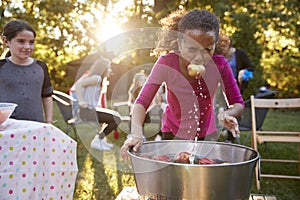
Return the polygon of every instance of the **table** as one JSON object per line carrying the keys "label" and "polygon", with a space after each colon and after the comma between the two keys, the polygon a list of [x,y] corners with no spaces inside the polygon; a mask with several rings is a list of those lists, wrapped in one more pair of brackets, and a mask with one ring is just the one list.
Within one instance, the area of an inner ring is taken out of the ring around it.
{"label": "table", "polygon": [[34,200],[43,200],[72,199],[73,195],[76,178],[78,170],[76,156],[76,149],[77,143],[58,128],[50,124],[21,120],[8,119],[5,123],[4,127],[0,131],[0,200],[6,200],[10,199],[19,200],[27,199]]}

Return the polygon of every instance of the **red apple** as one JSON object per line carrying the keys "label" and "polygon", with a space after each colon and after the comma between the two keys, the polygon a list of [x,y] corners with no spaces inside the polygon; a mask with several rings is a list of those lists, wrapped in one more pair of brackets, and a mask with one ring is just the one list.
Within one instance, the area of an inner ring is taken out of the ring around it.
{"label": "red apple", "polygon": [[192,77],[200,77],[204,75],[206,70],[204,66],[202,65],[189,64],[187,69],[188,71],[188,75]]}
{"label": "red apple", "polygon": [[154,155],[156,156],[152,156],[151,159],[154,160],[162,161],[167,162],[171,162],[172,160],[169,156],[165,155]]}
{"label": "red apple", "polygon": [[205,158],[202,158],[198,159],[198,164],[216,164],[218,163],[214,160],[204,157]]}
{"label": "red apple", "polygon": [[174,160],[174,162],[179,163],[183,163],[188,164],[190,163],[189,159],[190,157],[190,153],[188,152],[181,152],[177,154],[176,153]]}
{"label": "red apple", "polygon": [[140,157],[148,159],[151,159],[151,156],[145,155],[139,155]]}

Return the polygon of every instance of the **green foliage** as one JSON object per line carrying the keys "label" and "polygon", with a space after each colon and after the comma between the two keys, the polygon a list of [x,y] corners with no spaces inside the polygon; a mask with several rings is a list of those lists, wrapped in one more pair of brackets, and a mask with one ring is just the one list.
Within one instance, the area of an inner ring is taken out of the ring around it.
{"label": "green foliage", "polygon": [[258,24],[257,25],[259,32],[256,33],[258,43],[263,49],[262,56],[260,63],[263,69],[263,77],[271,87],[279,91],[279,95],[282,97],[299,96],[299,72],[300,68],[299,61],[300,56],[299,51],[299,3],[295,1],[272,1],[265,3],[256,4],[256,11],[252,14],[257,20]]}
{"label": "green foliage", "polygon": [[[298,1],[293,0],[279,1],[281,0],[267,1],[257,0],[251,1],[247,0],[205,1],[189,0],[155,1],[154,5],[144,0],[139,1],[134,0],[131,5],[120,11],[114,16],[121,23],[124,30],[129,30],[139,27],[159,26],[158,21],[174,10],[184,8],[188,10],[198,8],[213,11],[220,19],[222,29],[234,39],[236,47],[245,49],[252,62],[256,67],[253,80],[251,80],[249,88],[244,94],[244,99],[254,93],[257,88],[265,84],[270,85],[272,89],[277,90],[282,97],[299,96],[299,55],[299,41],[300,7]],[[5,0],[0,3],[0,29],[9,20],[15,18],[21,18],[30,22],[37,31],[36,50],[34,56],[47,62],[56,88],[66,90],[74,79],[71,67],[67,63],[92,53],[103,41],[97,31],[105,22],[102,18],[118,7],[118,3],[126,1],[117,0],[111,1],[85,0],[81,1],[75,0],[43,0],[19,1]],[[123,58],[133,63],[138,63],[148,59],[146,54],[142,59],[137,52]],[[4,51],[4,47],[0,45],[0,52]]]}

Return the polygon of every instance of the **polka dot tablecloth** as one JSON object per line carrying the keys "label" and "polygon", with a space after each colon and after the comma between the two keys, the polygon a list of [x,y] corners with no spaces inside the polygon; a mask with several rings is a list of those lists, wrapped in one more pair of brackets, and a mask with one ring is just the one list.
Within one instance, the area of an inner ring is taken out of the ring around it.
{"label": "polka dot tablecloth", "polygon": [[21,120],[8,119],[0,130],[0,200],[48,200],[73,199],[74,187],[78,170],[76,158],[76,149],[77,143],[63,132],[51,124],[46,124],[37,122]]}

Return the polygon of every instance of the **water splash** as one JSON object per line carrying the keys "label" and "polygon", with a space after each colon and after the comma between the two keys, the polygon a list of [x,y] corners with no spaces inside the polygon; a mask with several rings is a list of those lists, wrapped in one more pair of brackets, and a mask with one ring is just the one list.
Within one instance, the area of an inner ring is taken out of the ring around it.
{"label": "water splash", "polygon": [[196,136],[194,140],[192,150],[191,149],[189,160],[190,164],[194,164],[195,156],[197,145],[198,137]]}

